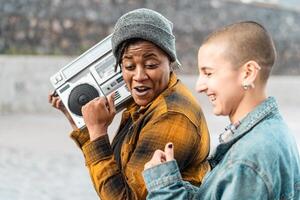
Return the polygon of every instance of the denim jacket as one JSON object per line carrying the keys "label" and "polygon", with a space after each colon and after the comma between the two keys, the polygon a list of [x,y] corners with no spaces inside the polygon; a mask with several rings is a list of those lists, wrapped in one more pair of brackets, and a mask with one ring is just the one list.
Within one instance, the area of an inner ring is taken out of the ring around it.
{"label": "denim jacket", "polygon": [[283,120],[279,113],[277,105],[273,97],[269,97],[252,111],[242,120],[240,125],[235,131],[232,138],[228,141],[217,146],[216,150],[211,159],[212,170],[205,177],[200,187],[196,187],[187,182],[182,180],[176,161],[170,161],[146,170],[143,174],[148,192],[147,199],[155,199],[159,200],[168,199],[216,199],[240,200],[257,199],[263,199],[300,200],[300,164],[299,153],[295,140]]}

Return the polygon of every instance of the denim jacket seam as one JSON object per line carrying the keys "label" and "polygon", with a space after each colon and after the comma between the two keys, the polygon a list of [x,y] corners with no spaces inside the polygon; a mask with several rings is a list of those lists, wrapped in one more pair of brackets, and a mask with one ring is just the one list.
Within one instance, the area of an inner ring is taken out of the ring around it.
{"label": "denim jacket seam", "polygon": [[237,163],[240,163],[241,166],[244,166],[252,170],[257,176],[258,177],[262,180],[266,187],[268,192],[269,199],[274,199],[274,194],[272,190],[273,186],[272,187],[272,183],[269,179],[268,175],[261,170],[258,166],[254,165],[252,161],[248,160],[229,160],[230,162],[224,166],[224,169],[222,173],[226,173],[227,170],[233,166],[236,166]]}

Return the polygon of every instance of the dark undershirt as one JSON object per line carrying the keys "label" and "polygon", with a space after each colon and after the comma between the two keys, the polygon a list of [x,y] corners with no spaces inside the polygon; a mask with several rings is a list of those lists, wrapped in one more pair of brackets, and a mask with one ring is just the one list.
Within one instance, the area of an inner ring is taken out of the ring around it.
{"label": "dark undershirt", "polygon": [[124,140],[129,130],[131,125],[132,125],[132,120],[133,119],[129,118],[122,129],[118,132],[114,139],[112,144],[112,148],[114,153],[115,159],[120,169],[122,169],[121,160],[121,148]]}

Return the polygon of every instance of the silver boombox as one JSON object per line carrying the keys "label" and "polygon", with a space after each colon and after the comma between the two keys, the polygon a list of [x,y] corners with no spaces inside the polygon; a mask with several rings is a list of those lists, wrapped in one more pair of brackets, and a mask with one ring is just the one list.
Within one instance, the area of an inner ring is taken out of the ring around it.
{"label": "silver boombox", "polygon": [[112,53],[111,39],[111,35],[110,35],[89,49],[59,71],[50,78],[50,81],[54,87],[56,92],[59,96],[75,123],[77,127],[81,129],[85,126],[81,111],[81,107],[94,98],[101,96],[106,96],[115,91],[115,103],[117,112],[122,109],[131,97],[131,95],[123,79],[120,67],[115,72],[115,59]]}

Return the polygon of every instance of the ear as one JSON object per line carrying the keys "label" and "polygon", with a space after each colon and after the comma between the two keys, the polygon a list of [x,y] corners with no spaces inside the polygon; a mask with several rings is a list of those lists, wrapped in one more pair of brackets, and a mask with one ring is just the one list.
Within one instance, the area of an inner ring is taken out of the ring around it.
{"label": "ear", "polygon": [[261,68],[257,62],[252,60],[251,60],[247,62],[241,67],[243,71],[242,74],[242,84],[253,85],[255,81],[258,77],[259,73],[259,71]]}

